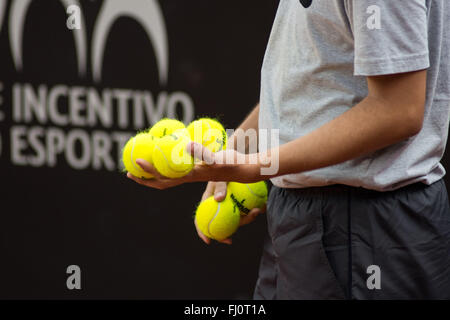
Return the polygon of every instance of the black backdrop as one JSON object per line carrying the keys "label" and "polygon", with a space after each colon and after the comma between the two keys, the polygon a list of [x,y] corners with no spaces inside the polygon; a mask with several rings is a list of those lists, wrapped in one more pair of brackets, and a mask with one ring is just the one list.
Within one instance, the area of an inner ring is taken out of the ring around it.
{"label": "black backdrop", "polygon": [[[67,14],[63,2],[55,0],[35,0],[31,2],[23,23],[23,68],[17,68],[14,63],[10,29],[14,2],[27,2],[23,0],[5,1],[3,24],[0,31],[0,63],[1,133],[0,282],[0,298],[219,298],[250,298],[255,281],[265,228],[264,218],[242,229],[235,237],[233,246],[214,244],[209,247],[198,239],[193,224],[193,213],[204,188],[204,184],[192,184],[165,191],[158,191],[138,186],[120,173],[118,169],[94,168],[93,161],[79,170],[69,164],[64,153],[57,154],[56,161],[34,164],[30,159],[37,154],[27,134],[34,129],[42,134],[37,136],[47,153],[46,136],[55,127],[67,134],[79,129],[91,139],[95,131],[132,133],[139,128],[132,123],[120,128],[116,116],[112,127],[69,124],[57,125],[50,120],[39,122],[36,116],[16,121],[13,114],[13,85],[18,84],[22,88],[28,83],[37,96],[41,84],[49,91],[61,83],[69,88],[94,88],[101,95],[106,89],[121,88],[151,92],[155,99],[161,92],[183,92],[192,99],[194,116],[219,116],[228,129],[235,127],[259,100],[259,70],[276,8],[277,1],[249,0],[245,1],[167,0],[156,2],[164,17],[168,46],[169,70],[167,84],[160,84],[154,45],[141,23],[129,16],[119,17],[113,25],[106,43],[101,82],[94,82],[92,74],[91,44],[103,1],[80,1],[87,46],[87,71],[84,77],[78,73],[77,54],[73,32],[66,27]],[[82,289],[69,291],[66,286],[66,267],[77,264],[81,269]],[[26,132],[21,138],[26,145],[20,153],[26,164],[13,160],[13,129],[22,126]],[[68,113],[68,101],[63,97],[58,100],[59,113]],[[127,5],[148,11],[143,1],[129,0]],[[75,154],[83,158],[81,142],[74,143]],[[110,156],[115,160],[119,148],[115,143]],[[176,111],[183,118],[183,108],[179,106]],[[129,117],[133,120],[133,111],[129,110]],[[133,103],[128,101],[129,109],[133,108]],[[145,127],[153,124],[146,120]]]}
{"label": "black backdrop", "polygon": [[[135,92],[146,92],[156,100],[161,93],[169,95],[179,92],[193,104],[179,104],[176,110],[179,117],[186,120],[203,115],[219,116],[227,128],[235,128],[257,101],[259,94],[259,73],[266,44],[278,1],[262,0],[230,1],[182,0],[146,1],[156,4],[162,13],[168,46],[167,56],[169,68],[167,82],[160,82],[156,52],[157,45],[136,18],[124,15],[115,21],[106,42],[101,81],[94,81],[92,67],[93,36],[104,2],[118,0],[98,0],[80,1],[84,21],[81,31],[71,31],[66,26],[65,1],[35,0],[29,3],[28,12],[18,26],[23,25],[22,67],[18,61],[12,29],[18,27],[11,21],[14,4],[28,0],[0,0],[0,169],[1,176],[0,239],[0,298],[110,298],[195,299],[250,298],[255,282],[266,226],[265,217],[242,229],[235,235],[232,247],[216,243],[208,247],[198,239],[193,224],[193,212],[204,188],[203,184],[191,184],[164,191],[142,188],[124,177],[117,165],[117,154],[120,147],[113,138],[115,134],[129,134],[141,128],[134,123],[136,106],[130,97],[126,102],[128,121],[121,125],[116,112],[110,126],[97,121],[92,124],[73,121],[63,125],[55,123],[48,114],[43,118],[26,111],[25,95],[39,100],[47,111],[51,91],[60,84],[71,93],[92,91],[100,96],[118,88]],[[109,145],[109,165],[94,160],[96,150],[92,139],[97,133]],[[68,265],[77,265],[81,268],[82,290],[68,290],[66,286]],[[86,74],[79,73],[79,52],[73,35],[82,31],[86,38]],[[54,156],[48,137],[57,130],[66,145]],[[71,113],[70,99],[63,96],[57,102],[59,114]],[[128,6],[137,10],[148,10],[145,0],[128,0]],[[146,127],[152,124],[148,117],[137,117]],[[86,118],[87,107],[72,117]],[[170,115],[169,107],[163,105],[161,116]],[[119,110],[118,101],[114,99],[111,110]],[[86,101],[86,96],[82,94],[77,100]]]}

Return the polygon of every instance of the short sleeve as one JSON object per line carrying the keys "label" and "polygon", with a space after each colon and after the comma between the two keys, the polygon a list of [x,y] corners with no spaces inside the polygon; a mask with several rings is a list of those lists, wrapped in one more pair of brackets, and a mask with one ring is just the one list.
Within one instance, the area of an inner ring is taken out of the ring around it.
{"label": "short sleeve", "polygon": [[410,72],[429,68],[428,28],[426,0],[352,0],[347,2],[350,7],[348,11],[354,37],[354,75],[371,76]]}

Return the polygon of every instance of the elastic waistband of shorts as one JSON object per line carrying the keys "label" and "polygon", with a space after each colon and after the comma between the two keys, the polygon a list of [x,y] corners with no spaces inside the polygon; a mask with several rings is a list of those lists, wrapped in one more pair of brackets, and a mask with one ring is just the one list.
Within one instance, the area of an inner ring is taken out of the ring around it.
{"label": "elastic waistband of shorts", "polygon": [[[368,189],[362,187],[358,187],[340,184],[336,184],[324,186],[317,187],[295,188],[280,188],[272,185],[272,188],[280,189],[288,193],[295,193],[304,196],[330,195],[343,194],[350,194],[359,195],[374,196],[398,193],[419,191],[424,189],[430,186],[421,182],[417,182],[412,184],[392,190],[386,191],[380,191]],[[434,183],[436,184],[443,183],[442,179]]]}

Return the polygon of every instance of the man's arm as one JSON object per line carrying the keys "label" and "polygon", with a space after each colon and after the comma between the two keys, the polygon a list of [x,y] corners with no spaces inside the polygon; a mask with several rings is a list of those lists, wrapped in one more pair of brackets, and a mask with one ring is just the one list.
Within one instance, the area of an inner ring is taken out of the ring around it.
{"label": "man's arm", "polygon": [[[150,180],[143,180],[128,175],[128,177],[141,184],[152,188],[164,189],[188,182],[211,181],[233,181],[249,183],[287,174],[304,172],[336,164],[363,156],[416,135],[421,129],[423,123],[426,94],[426,70],[401,74],[367,77],[369,93],[365,99],[358,104],[331,121],[308,134],[279,147],[260,154],[244,154],[231,150],[216,153],[212,153],[200,145],[193,143],[188,146],[193,155],[201,155],[208,165],[199,165],[185,177],[177,179],[168,179],[161,177],[151,165],[138,158],[137,162],[144,170],[159,178]],[[277,173],[269,176],[261,174],[261,167],[273,167],[273,163],[267,163],[267,160],[279,158],[279,169]],[[229,152],[235,157],[232,163],[227,162]],[[256,111],[250,114],[249,118],[256,119]],[[280,157],[272,157],[277,151]]]}
{"label": "man's arm", "polygon": [[[382,76],[367,77],[369,93],[363,101],[328,123],[306,135],[283,145],[277,150],[270,150],[261,154],[244,154],[231,150],[213,153],[200,145],[193,143],[189,144],[188,148],[193,155],[201,155],[208,165],[198,165],[187,176],[177,179],[170,179],[162,177],[150,164],[140,159],[135,160],[144,170],[154,175],[157,179],[143,180],[127,175],[137,183],[153,188],[164,189],[188,182],[211,181],[221,181],[254,182],[282,175],[307,171],[333,165],[365,155],[404,140],[418,133],[421,129],[423,121],[426,95],[426,70],[408,73]],[[270,176],[261,174],[262,167],[273,167],[273,163],[267,163],[266,159],[273,159],[270,153],[279,152],[279,171],[275,174]],[[205,194],[215,194],[216,200],[220,200],[225,195],[209,186]],[[244,122],[249,124],[256,120],[257,108]],[[232,163],[227,162],[229,152],[234,159]]]}
{"label": "man's arm", "polygon": [[382,76],[367,77],[369,94],[363,101],[338,117],[312,132],[284,145],[279,148],[280,169],[276,176],[307,171],[333,165],[365,155],[406,139],[418,133],[422,127],[426,94],[426,70],[410,73]]}

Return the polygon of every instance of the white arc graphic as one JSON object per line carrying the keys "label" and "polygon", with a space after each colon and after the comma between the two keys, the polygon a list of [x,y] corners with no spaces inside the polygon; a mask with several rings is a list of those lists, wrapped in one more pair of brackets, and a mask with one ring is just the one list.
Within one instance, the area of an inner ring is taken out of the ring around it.
{"label": "white arc graphic", "polygon": [[2,29],[3,20],[6,4],[6,0],[0,0],[0,33]]}
{"label": "white arc graphic", "polygon": [[[9,20],[9,32],[10,44],[13,58],[16,69],[17,70],[21,71],[23,67],[23,31],[28,10],[32,0],[15,0],[11,6]],[[81,29],[73,31],[74,36],[78,62],[78,71],[80,76],[84,76],[86,72],[86,55],[87,49],[85,29],[84,19],[81,16]],[[69,5],[76,5],[80,7],[79,0],[60,0],[66,9]],[[2,0],[0,0],[0,14],[1,12],[1,6]]]}
{"label": "white arc graphic", "polygon": [[141,24],[147,33],[153,45],[157,62],[160,82],[163,84],[166,83],[168,75],[168,46],[167,35],[163,15],[159,6],[155,0],[135,0],[131,1],[117,0],[108,0],[103,3],[99,16],[96,23],[92,40],[92,64],[94,81],[99,82],[102,77],[103,59],[107,39],[112,26],[119,17],[126,16],[132,18]]}

